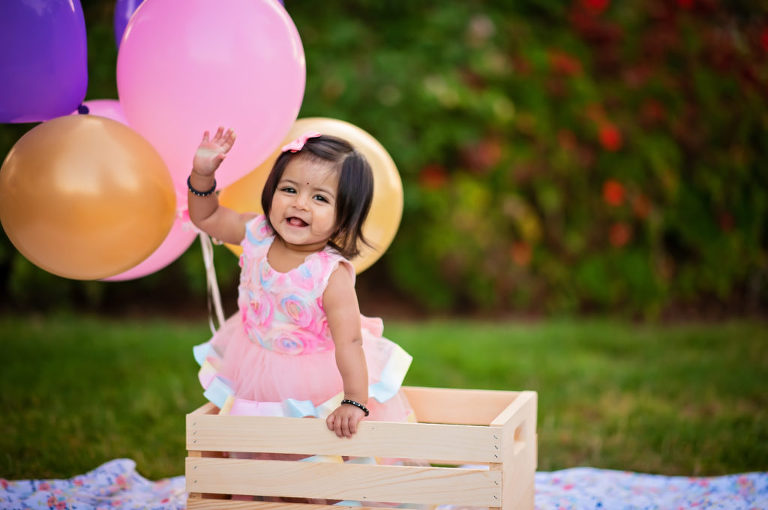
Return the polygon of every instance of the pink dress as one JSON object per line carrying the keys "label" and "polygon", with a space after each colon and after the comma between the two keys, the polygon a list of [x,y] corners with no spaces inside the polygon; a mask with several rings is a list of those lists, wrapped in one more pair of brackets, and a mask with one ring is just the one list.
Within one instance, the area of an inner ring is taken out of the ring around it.
{"label": "pink dress", "polygon": [[[322,297],[331,275],[339,266],[355,275],[352,264],[331,248],[312,254],[299,266],[285,273],[274,270],[267,261],[267,253],[275,237],[264,216],[260,215],[246,224],[246,234],[241,244],[244,250],[240,259],[241,271],[237,313],[229,318],[209,342],[195,347],[195,357],[200,365],[199,378],[208,399],[221,409],[222,414],[277,416],[310,416],[325,417],[337,407],[343,397],[343,383],[336,364],[334,347],[323,306]],[[370,419],[392,421],[413,420],[412,412],[400,388],[412,358],[396,344],[381,336],[383,328],[381,320],[361,316],[363,345],[368,368]]]}

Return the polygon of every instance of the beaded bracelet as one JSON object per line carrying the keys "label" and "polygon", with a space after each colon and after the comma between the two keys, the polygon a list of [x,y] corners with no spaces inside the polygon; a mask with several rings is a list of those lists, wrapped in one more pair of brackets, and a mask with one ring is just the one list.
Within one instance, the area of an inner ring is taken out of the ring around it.
{"label": "beaded bracelet", "polygon": [[216,189],[217,184],[214,178],[213,185],[209,190],[205,191],[200,191],[194,188],[191,184],[191,175],[189,175],[187,181],[188,188],[190,192],[199,197],[205,197],[211,195]]}
{"label": "beaded bracelet", "polygon": [[358,402],[351,400],[347,399],[343,399],[340,404],[345,404],[352,405],[359,408],[360,409],[364,412],[366,417],[369,416],[369,411],[366,406]]}

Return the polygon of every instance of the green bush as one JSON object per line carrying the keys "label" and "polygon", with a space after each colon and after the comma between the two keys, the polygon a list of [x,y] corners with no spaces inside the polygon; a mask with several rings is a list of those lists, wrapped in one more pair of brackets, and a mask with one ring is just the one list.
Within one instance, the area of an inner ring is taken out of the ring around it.
{"label": "green bush", "polygon": [[[398,165],[405,187],[405,209],[401,228],[387,255],[381,283],[413,296],[422,305],[433,310],[520,310],[550,313],[609,310],[654,317],[671,307],[688,306],[703,311],[715,305],[736,311],[764,310],[768,302],[768,172],[762,162],[767,154],[768,11],[746,2],[716,3],[712,0],[625,2],[578,0],[568,5],[557,2],[360,2],[286,3],[301,35],[307,59],[307,87],[300,117],[319,116],[344,119],[367,130],[389,150]],[[86,5],[91,51],[91,97],[114,97],[114,50],[110,49],[110,13],[104,3]],[[15,251],[5,246],[0,253],[6,288],[34,272],[20,263],[9,264]],[[21,128],[2,126],[0,136],[9,149]]]}

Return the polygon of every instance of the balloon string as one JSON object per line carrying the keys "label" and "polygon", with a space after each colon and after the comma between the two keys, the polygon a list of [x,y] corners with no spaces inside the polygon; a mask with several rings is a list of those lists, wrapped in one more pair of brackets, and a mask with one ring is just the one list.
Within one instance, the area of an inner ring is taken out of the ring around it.
{"label": "balloon string", "polygon": [[[224,316],[221,303],[221,298],[217,281],[214,264],[214,255],[212,243],[210,237],[201,231],[199,234],[206,273],[207,289],[207,297],[208,319],[210,329],[213,335],[224,324]],[[218,328],[214,324],[213,315],[214,310],[218,324]]]}

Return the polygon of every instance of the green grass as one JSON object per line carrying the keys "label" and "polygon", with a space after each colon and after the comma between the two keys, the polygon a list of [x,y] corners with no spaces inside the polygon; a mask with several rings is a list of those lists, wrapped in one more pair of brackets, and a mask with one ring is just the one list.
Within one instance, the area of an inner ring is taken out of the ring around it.
{"label": "green grass", "polygon": [[[526,389],[539,391],[539,470],[552,470],[582,465],[675,475],[712,475],[768,469],[768,330],[763,323],[738,322],[714,325],[642,326],[623,322],[570,320],[528,324],[430,321],[421,323],[386,323],[386,334],[415,356],[405,384],[461,388]],[[132,457],[143,475],[153,479],[182,474],[184,455],[184,414],[203,404],[190,347],[207,339],[207,326],[201,321],[189,324],[159,320],[123,320],[76,316],[0,318],[0,348],[3,358],[0,375],[0,476],[8,479],[65,477],[84,472],[116,457]]]}

